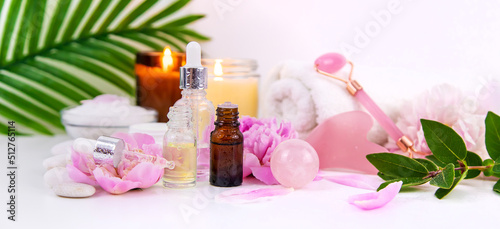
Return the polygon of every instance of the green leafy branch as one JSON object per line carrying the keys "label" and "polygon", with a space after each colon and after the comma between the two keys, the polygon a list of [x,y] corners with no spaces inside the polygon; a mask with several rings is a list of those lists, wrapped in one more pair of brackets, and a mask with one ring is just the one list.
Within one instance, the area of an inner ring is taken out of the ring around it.
{"label": "green leafy branch", "polygon": [[[488,153],[492,159],[487,159],[483,161],[480,156],[473,152],[467,151],[465,143],[461,137],[451,128],[438,122],[429,120],[422,119],[421,122],[425,138],[430,149],[433,154],[424,159],[416,159],[397,154],[389,153],[379,153],[367,155],[367,158],[379,171],[378,175],[386,181],[380,185],[379,190],[394,182],[402,181],[404,187],[421,185],[430,182],[431,185],[439,187],[435,193],[436,198],[442,199],[452,191],[462,180],[476,178],[482,173],[486,176],[500,177],[500,117],[492,112],[489,112],[485,120],[486,128],[485,140]],[[500,193],[500,179],[493,185],[493,190]]]}

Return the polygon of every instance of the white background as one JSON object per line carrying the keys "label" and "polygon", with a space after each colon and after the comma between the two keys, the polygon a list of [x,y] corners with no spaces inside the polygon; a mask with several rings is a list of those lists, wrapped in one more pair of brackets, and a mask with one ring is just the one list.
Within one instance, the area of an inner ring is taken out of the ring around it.
{"label": "white background", "polygon": [[[223,57],[244,58],[253,58],[259,61],[259,72],[264,76],[274,65],[284,60],[300,60],[313,62],[320,55],[327,52],[342,52],[344,47],[351,46],[355,52],[348,56],[356,65],[371,68],[381,68],[391,77],[361,81],[370,83],[393,84],[397,87],[411,88],[407,93],[418,92],[438,83],[447,82],[460,86],[480,84],[480,79],[497,78],[500,67],[500,20],[500,1],[448,0],[435,1],[427,0],[353,0],[349,1],[331,0],[309,0],[305,1],[275,0],[254,0],[250,1],[238,0],[195,0],[188,7],[190,12],[207,14],[205,18],[194,24],[196,30],[211,37],[211,41],[201,44],[207,57],[219,58]],[[390,12],[390,5],[396,6],[389,19],[377,20],[382,14]],[[377,84],[369,87],[364,83],[365,88],[378,88]],[[368,39],[359,39],[364,33]]]}
{"label": "white background", "polygon": [[[323,180],[312,182],[303,188],[269,201],[246,204],[233,204],[221,203],[214,200],[214,195],[229,189],[212,187],[206,182],[198,182],[196,188],[183,190],[166,189],[157,184],[147,189],[132,191],[119,195],[111,195],[99,188],[93,197],[80,199],[57,197],[50,188],[45,187],[43,177],[45,170],[42,165],[42,160],[52,155],[48,152],[52,146],[70,138],[66,136],[50,137],[18,137],[16,143],[18,150],[18,157],[16,161],[19,166],[16,186],[17,198],[17,222],[7,221],[7,201],[9,197],[4,190],[0,196],[0,229],[56,229],[122,228],[175,229],[186,228],[201,229],[205,228],[250,229],[272,228],[276,229],[295,228],[299,229],[310,228],[361,228],[407,229],[438,228],[498,228],[498,212],[500,212],[500,194],[491,191],[495,181],[475,179],[463,181],[448,196],[441,200],[434,197],[434,193],[437,188],[428,184],[408,189],[399,193],[394,200],[382,208],[370,211],[364,211],[346,202],[349,196],[373,191],[349,187]],[[252,179],[245,179],[243,186],[250,187],[268,187]],[[1,174],[0,183],[6,191],[7,177]],[[1,149],[6,149],[7,143],[0,142]],[[342,175],[326,171],[325,175]]]}

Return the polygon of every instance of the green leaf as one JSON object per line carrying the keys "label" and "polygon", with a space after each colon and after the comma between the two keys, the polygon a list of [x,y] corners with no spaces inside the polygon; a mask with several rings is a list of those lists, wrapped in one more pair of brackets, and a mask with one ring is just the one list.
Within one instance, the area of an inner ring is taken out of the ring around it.
{"label": "green leaf", "polygon": [[389,180],[381,184],[377,189],[377,191],[379,191],[384,188],[391,183],[402,181],[403,183],[402,187],[405,187],[416,186],[424,184],[431,180],[431,178],[424,178],[426,179],[415,177],[411,177],[413,178],[402,178]]}
{"label": "green leaf", "polygon": [[381,172],[378,172],[377,175],[381,178],[386,181],[393,180],[397,179],[399,177],[390,176],[385,174]]}
{"label": "green leaf", "polygon": [[[465,159],[467,166],[481,166],[482,164],[482,160],[479,155],[476,154],[476,153],[468,151],[466,159]],[[470,169],[465,179],[471,179],[476,177],[480,175],[481,171],[479,170],[473,169],[475,170]]]}
{"label": "green leaf", "polygon": [[454,171],[454,167],[453,163],[449,163],[442,171],[441,173],[440,173],[436,176],[430,181],[430,184],[441,188],[447,189],[451,188],[452,184],[453,184],[455,172]]}
{"label": "green leaf", "polygon": [[111,1],[112,0],[101,0],[95,11],[93,12],[87,21],[81,32],[81,35],[84,36],[88,35],[95,24],[99,18],[108,7],[110,5]]}
{"label": "green leaf", "polygon": [[491,167],[483,171],[483,174],[486,176],[492,176],[493,174],[493,167],[495,163],[495,161],[491,159],[485,159],[482,163],[483,166],[489,166]]}
{"label": "green leaf", "polygon": [[420,158],[415,158],[415,160],[425,166],[428,171],[435,171],[439,170],[439,168],[433,161]]}
{"label": "green leaf", "polygon": [[430,155],[426,156],[426,158],[434,163],[441,168],[443,168],[447,165],[446,164],[438,159],[433,155]]}
{"label": "green leaf", "polygon": [[495,184],[493,188],[494,191],[500,193],[500,180],[498,180]]}
{"label": "green leaf", "polygon": [[45,8],[47,4],[47,0],[37,0],[33,5],[34,10],[34,14],[32,18],[31,19],[31,36],[29,40],[29,53],[33,53],[38,50],[38,46],[40,38],[40,34],[44,20],[44,16],[43,12],[45,12]]}
{"label": "green leaf", "polygon": [[204,17],[204,15],[189,15],[177,19],[166,24],[161,26],[161,28],[166,29],[174,27],[178,27],[183,26],[187,24],[191,23]]}
{"label": "green leaf", "polygon": [[452,186],[448,189],[439,188],[435,193],[435,196],[439,199],[441,199],[448,195],[456,186],[460,181],[461,181],[467,176],[468,170],[467,170],[459,177],[455,177],[453,182]]}
{"label": "green leaf", "polygon": [[451,128],[445,125],[438,122],[429,120],[421,119],[421,122],[424,133],[425,138],[428,145],[434,156],[441,161],[445,163],[456,163],[458,160],[463,161],[466,157],[467,153],[466,146],[464,142],[460,136]]}
{"label": "green leaf", "polygon": [[488,153],[491,158],[494,159],[500,158],[500,116],[490,111],[490,113],[489,111],[485,120],[486,129],[485,134],[485,142]]}
{"label": "green leaf", "polygon": [[127,17],[125,17],[117,27],[118,30],[121,30],[129,26],[129,24],[139,17],[141,15],[147,10],[151,8],[155,3],[156,5],[157,0],[148,0],[150,1],[145,1],[131,12]]}
{"label": "green leaf", "polygon": [[[36,100],[41,100],[45,102],[43,103],[53,109],[53,111],[57,112],[62,109],[70,105],[61,101],[53,95],[48,94],[43,91],[35,89],[30,89],[32,90],[24,91],[25,95],[26,95]],[[32,84],[28,83],[27,84],[28,80],[19,80],[16,78],[26,78],[24,77],[20,77],[10,76],[0,72],[0,82],[4,83],[22,92],[24,88],[32,88]],[[14,121],[18,122],[19,121],[14,119]]]}
{"label": "green leaf", "polygon": [[[28,46],[29,36],[30,31],[31,19],[33,16],[34,7],[30,7],[30,5],[34,4],[36,2],[32,0],[25,0],[25,3],[24,12],[20,12],[22,16],[20,21],[21,25],[20,24],[20,29],[17,35],[19,37],[14,41],[16,41],[14,45],[14,50],[24,50],[24,46]],[[15,53],[14,51],[14,56],[13,60],[16,60],[22,58],[23,52],[24,51],[16,51]]]}
{"label": "green leaf", "polygon": [[108,28],[108,27],[124,9],[128,4],[129,4],[130,0],[122,0],[120,1],[119,1],[111,11],[111,12],[109,15],[100,26],[98,30],[97,29],[97,34],[100,34],[105,32]]}
{"label": "green leaf", "polygon": [[0,110],[2,110],[2,116],[8,119],[9,120],[14,120],[17,122],[22,122],[27,124],[30,125],[30,128],[41,133],[49,135],[54,134],[44,126],[34,121],[28,117],[24,114],[14,110],[8,109],[8,107],[0,101]]}
{"label": "green leaf", "polygon": [[210,38],[206,36],[200,34],[192,30],[188,29],[179,29],[181,30],[176,30],[172,32],[175,33],[179,33],[196,39],[201,40],[209,40]]}
{"label": "green leaf", "polygon": [[428,172],[425,166],[415,160],[402,155],[390,153],[378,153],[376,154],[370,154],[366,156],[370,163],[374,165],[379,171],[386,175],[392,176],[400,178],[418,177],[422,178],[428,175]]}
{"label": "green leaf", "polygon": [[493,173],[500,173],[500,162],[498,161],[496,161],[492,169]]}
{"label": "green leaf", "polygon": [[160,19],[170,15],[177,11],[183,7],[188,3],[189,3],[189,0],[179,0],[173,3],[163,10],[143,23],[142,25],[138,26],[138,28],[142,28],[147,27],[156,22]]}
{"label": "green leaf", "polygon": [[44,121],[57,127],[63,128],[58,113],[49,111],[49,110],[31,102],[31,101],[27,99],[23,96],[20,96],[21,92],[13,90],[13,91],[5,89],[5,85],[0,81],[0,97],[13,104],[30,104],[22,107],[21,110],[27,113],[36,114],[38,118]]}
{"label": "green leaf", "polygon": [[[152,16],[147,16],[157,1],[145,1],[133,6],[130,0],[102,0],[97,3],[91,1],[29,0],[15,0],[6,5],[4,0],[0,0],[0,8],[5,20],[1,22],[2,30],[0,45],[0,96],[5,102],[1,104],[0,120],[13,119],[23,128],[23,133],[53,134],[64,128],[60,121],[60,109],[77,104],[79,100],[88,99],[104,93],[112,93],[124,96],[134,96],[136,83],[134,73],[135,54],[143,49],[154,49],[161,51],[166,43],[180,49],[191,39],[206,40],[206,37],[186,27],[203,16],[195,14],[178,14],[179,10],[188,4],[189,0],[171,1],[171,4]],[[136,23],[140,17],[145,22]],[[140,25],[134,27],[132,23]]]}
{"label": "green leaf", "polygon": [[74,13],[69,20],[67,27],[64,32],[62,36],[62,42],[66,42],[69,41],[83,18],[85,14],[89,8],[91,4],[91,1],[87,1],[83,0],[85,1],[80,1],[78,5],[77,6],[78,11],[83,13]]}
{"label": "green leaf", "polygon": [[19,14],[21,9],[21,5],[22,1],[12,1],[7,13],[7,18],[11,20],[7,20],[6,24],[4,27],[2,42],[0,45],[0,66],[1,66],[7,63],[7,56],[10,46],[16,46],[13,44],[11,45],[13,34],[14,33],[17,20]]}
{"label": "green leaf", "polygon": [[55,6],[57,6],[55,11],[54,12],[52,19],[48,28],[47,35],[45,39],[45,43],[44,47],[52,47],[55,42],[57,35],[58,34],[63,23],[60,23],[67,17],[67,13],[70,6],[70,1],[61,1]]}

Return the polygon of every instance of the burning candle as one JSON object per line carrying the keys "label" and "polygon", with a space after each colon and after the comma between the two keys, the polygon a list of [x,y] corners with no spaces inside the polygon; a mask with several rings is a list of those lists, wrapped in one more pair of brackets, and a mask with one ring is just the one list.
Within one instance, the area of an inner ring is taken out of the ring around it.
{"label": "burning candle", "polygon": [[136,54],[136,60],[135,71],[137,83],[136,97],[137,99],[137,105],[144,107],[148,107],[156,109],[158,112],[158,121],[163,122],[168,122],[167,114],[170,106],[172,106],[177,100],[181,98],[181,91],[179,87],[179,68],[185,64],[185,53],[174,52],[168,47],[166,47],[163,52],[140,52]]}
{"label": "burning candle", "polygon": [[222,104],[228,101],[235,104],[238,104],[240,116],[242,115],[257,116],[258,100],[258,76],[255,72],[257,65],[255,60],[243,59],[203,59],[202,63],[209,71],[207,94],[207,98],[215,105]]}

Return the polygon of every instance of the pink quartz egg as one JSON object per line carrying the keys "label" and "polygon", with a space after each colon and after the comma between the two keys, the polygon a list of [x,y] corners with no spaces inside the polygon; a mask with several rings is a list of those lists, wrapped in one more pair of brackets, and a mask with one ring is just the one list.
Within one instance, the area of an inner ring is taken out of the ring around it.
{"label": "pink quartz egg", "polygon": [[271,170],[273,175],[279,183],[286,187],[299,188],[303,187],[313,180],[319,171],[319,158],[314,148],[310,144],[303,140],[295,139],[290,139],[279,144],[272,154],[271,161]]}
{"label": "pink quartz egg", "polygon": [[334,73],[338,71],[344,67],[347,62],[346,58],[341,54],[337,53],[327,53],[315,59],[315,64],[319,70],[329,73]]}

